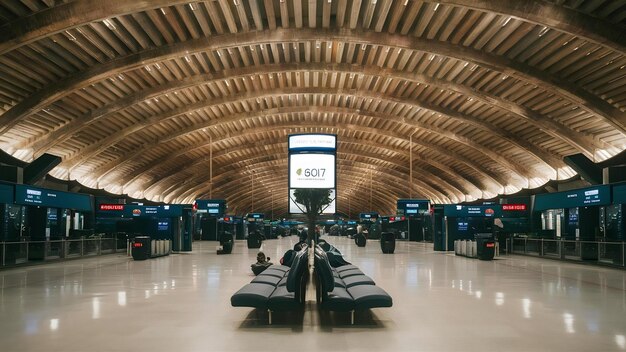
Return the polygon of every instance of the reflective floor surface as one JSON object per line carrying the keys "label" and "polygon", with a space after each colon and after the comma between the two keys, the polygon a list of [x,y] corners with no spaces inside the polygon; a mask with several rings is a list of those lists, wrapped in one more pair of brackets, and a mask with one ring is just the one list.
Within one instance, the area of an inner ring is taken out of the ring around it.
{"label": "reflective floor surface", "polygon": [[[348,314],[322,314],[316,309],[314,292],[310,289],[305,314],[275,314],[274,325],[267,325],[267,313],[229,306],[230,296],[253,278],[249,265],[255,261],[257,250],[247,249],[244,241],[237,241],[232,255],[215,255],[215,242],[194,243],[194,252],[138,262],[124,256],[116,255],[0,271],[0,351],[330,351],[626,351],[626,271],[526,257],[514,256],[487,262],[434,252],[430,244],[399,242],[394,255],[381,253],[378,242],[372,240],[362,249],[348,239],[329,237],[328,241],[344,253],[346,259],[358,266],[394,298],[394,306],[358,316],[356,325],[350,327]],[[265,241],[263,251],[275,261],[296,242],[296,237]]]}

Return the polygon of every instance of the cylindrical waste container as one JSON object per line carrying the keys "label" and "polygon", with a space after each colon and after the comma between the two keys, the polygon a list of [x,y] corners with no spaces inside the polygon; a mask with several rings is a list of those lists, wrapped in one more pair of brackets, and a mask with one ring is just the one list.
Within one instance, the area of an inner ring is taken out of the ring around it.
{"label": "cylindrical waste container", "polygon": [[131,245],[131,253],[134,260],[145,260],[151,258],[151,241],[150,237],[146,236],[138,236],[134,238],[134,239]]}
{"label": "cylindrical waste container", "polygon": [[476,251],[477,249],[476,257],[481,260],[492,260],[495,255],[495,240],[493,234],[489,233],[479,233],[475,234],[476,244]]}
{"label": "cylindrical waste container", "polygon": [[390,232],[383,232],[381,235],[380,242],[382,253],[393,254],[395,250],[395,244],[396,240],[395,238],[395,234]]}
{"label": "cylindrical waste container", "polygon": [[247,244],[248,248],[254,249],[255,248],[260,248],[262,244],[262,237],[260,233],[256,231],[249,233],[247,240]]}
{"label": "cylindrical waste container", "polygon": [[358,234],[354,236],[355,242],[358,247],[365,247],[367,242],[366,239],[366,237],[362,234]]}
{"label": "cylindrical waste container", "polygon": [[226,232],[223,232],[220,238],[220,244],[222,247],[222,249],[217,251],[217,254],[228,254],[232,253],[233,248],[234,244],[234,239],[233,235],[229,232],[224,231]]}

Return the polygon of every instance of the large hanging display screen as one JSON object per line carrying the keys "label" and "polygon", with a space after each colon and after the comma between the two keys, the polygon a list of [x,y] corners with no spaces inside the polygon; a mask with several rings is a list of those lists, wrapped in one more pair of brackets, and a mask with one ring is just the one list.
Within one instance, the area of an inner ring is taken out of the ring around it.
{"label": "large hanging display screen", "polygon": [[[295,189],[289,189],[289,213],[294,214],[301,214],[305,213],[305,206],[295,201],[295,197],[294,195]],[[322,214],[334,214],[336,211],[336,193],[333,188],[330,192],[330,198],[332,199],[331,203],[326,206],[322,211]]]}
{"label": "large hanging display screen", "polygon": [[289,173],[290,189],[307,188],[330,189],[335,188],[335,154],[291,154],[289,157]]}

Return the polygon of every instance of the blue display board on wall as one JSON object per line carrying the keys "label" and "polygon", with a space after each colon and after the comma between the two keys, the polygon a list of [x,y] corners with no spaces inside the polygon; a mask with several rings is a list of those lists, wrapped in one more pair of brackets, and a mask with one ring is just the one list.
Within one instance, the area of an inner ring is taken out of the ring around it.
{"label": "blue display board on wall", "polygon": [[596,206],[607,205],[611,203],[611,193],[609,185],[600,185],[597,186],[563,192],[543,194],[536,195],[534,203],[534,211],[541,211],[549,209],[561,209],[585,206]]}
{"label": "blue display board on wall", "polygon": [[501,209],[501,205],[493,204],[495,205],[444,205],[444,215],[451,217],[501,217],[502,212]]}
{"label": "blue display board on wall", "polygon": [[15,204],[28,205],[58,208],[74,209],[75,210],[91,212],[93,211],[92,204],[92,196],[84,194],[66,192],[46,189],[24,185],[15,185]]}

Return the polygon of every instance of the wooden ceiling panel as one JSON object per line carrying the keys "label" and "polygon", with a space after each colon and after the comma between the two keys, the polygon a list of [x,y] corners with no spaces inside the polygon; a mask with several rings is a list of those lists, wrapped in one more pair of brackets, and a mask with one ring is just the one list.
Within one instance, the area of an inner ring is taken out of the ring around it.
{"label": "wooden ceiling panel", "polygon": [[[339,184],[347,191],[338,197],[352,200],[352,214],[369,206],[387,214],[393,212],[394,199],[408,196],[408,190],[442,202],[453,202],[511,192],[556,178],[564,156],[580,153],[598,161],[626,149],[626,75],[623,39],[625,6],[608,0],[586,1],[515,1],[481,2],[462,0],[431,2],[396,0],[278,1],[209,0],[200,2],[155,0],[146,3],[127,0],[56,2],[51,9],[46,3],[8,0],[0,4],[0,147],[27,161],[47,151],[61,156],[64,162],[51,174],[95,187],[136,194],[156,200],[185,201],[210,194],[226,197],[233,209],[248,210],[251,190],[244,186],[252,169],[258,173],[259,192],[281,194],[274,200],[284,212],[286,200],[286,164],[286,138],[289,133],[334,133],[339,136]],[[416,173],[429,178],[408,180],[411,152]],[[369,190],[367,172],[377,173],[376,190]],[[399,184],[384,192],[383,179]],[[369,205],[369,193],[376,195],[376,204]],[[339,211],[348,212],[346,201],[341,201]],[[207,175],[207,163],[212,163],[213,175]]]}

